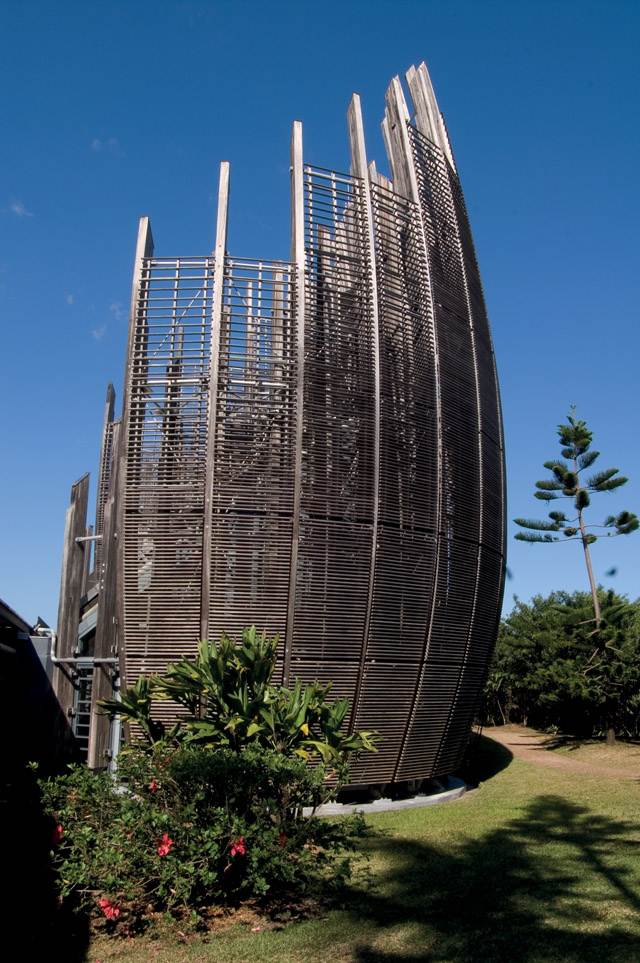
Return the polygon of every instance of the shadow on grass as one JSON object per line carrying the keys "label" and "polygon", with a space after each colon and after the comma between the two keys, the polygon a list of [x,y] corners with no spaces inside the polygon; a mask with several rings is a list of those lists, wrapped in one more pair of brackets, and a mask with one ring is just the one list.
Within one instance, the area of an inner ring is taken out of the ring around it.
{"label": "shadow on grass", "polygon": [[[391,867],[366,894],[354,892],[350,910],[355,918],[374,924],[379,933],[373,944],[359,946],[355,958],[360,963],[415,963],[429,961],[524,963],[629,961],[640,960],[640,930],[635,916],[640,910],[639,878],[631,879],[631,867],[637,859],[637,827],[599,816],[558,796],[541,796],[532,801],[525,815],[480,838],[446,853],[421,842],[389,838],[377,839],[372,845]],[[608,923],[612,900],[616,905],[617,924]]]}
{"label": "shadow on grass", "polygon": [[89,940],[89,927],[86,919],[59,909],[56,896],[54,875],[51,864],[52,824],[42,813],[34,777],[23,769],[18,775],[5,776],[0,787],[0,817],[2,828],[2,875],[0,881],[0,913],[4,947],[14,946],[17,955],[6,959],[45,960],[49,963],[79,963],[85,959]]}
{"label": "shadow on grass", "polygon": [[[547,750],[566,749],[570,752],[584,747],[595,746],[599,748],[611,748],[606,745],[604,738],[583,738],[566,734],[550,734],[538,748]],[[616,748],[625,747],[636,748],[640,748],[640,741],[636,739],[630,739],[618,737],[614,746]]]}
{"label": "shadow on grass", "polygon": [[474,734],[469,745],[462,768],[459,774],[471,788],[492,778],[508,766],[513,761],[513,754],[506,746],[490,738],[483,735]]}

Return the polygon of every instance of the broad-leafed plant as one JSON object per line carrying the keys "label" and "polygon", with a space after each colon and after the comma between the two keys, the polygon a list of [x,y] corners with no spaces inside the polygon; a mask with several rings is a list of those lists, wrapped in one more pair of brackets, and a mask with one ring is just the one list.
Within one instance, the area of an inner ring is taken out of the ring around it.
{"label": "broad-leafed plant", "polygon": [[[259,634],[254,626],[244,630],[239,645],[225,635],[218,642],[200,641],[194,659],[183,658],[169,666],[163,675],[140,680],[124,692],[120,700],[108,700],[102,703],[103,710],[112,716],[118,714],[137,724],[143,737],[150,745],[165,740],[240,751],[251,745],[309,759],[319,756],[325,765],[330,765],[342,778],[350,756],[363,750],[375,751],[375,735],[366,731],[349,732],[345,726],[349,705],[345,699],[331,700],[331,685],[303,684],[297,679],[291,688],[274,683],[278,639]],[[153,700],[171,700],[185,711],[170,732],[152,714]]]}

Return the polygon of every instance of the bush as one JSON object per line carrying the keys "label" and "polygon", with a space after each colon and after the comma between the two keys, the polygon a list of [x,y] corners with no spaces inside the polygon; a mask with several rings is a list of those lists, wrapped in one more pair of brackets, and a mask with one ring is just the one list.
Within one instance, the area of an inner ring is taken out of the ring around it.
{"label": "bush", "polygon": [[486,687],[487,720],[494,724],[517,722],[544,729],[553,728],[582,737],[614,730],[619,734],[635,738],[640,734],[640,602],[632,602],[612,591],[600,591],[601,615],[600,628],[594,629],[590,597],[587,593],[552,592],[548,597],[536,596],[527,604],[517,600],[512,612],[501,622],[496,648]]}
{"label": "bush", "polygon": [[[304,806],[313,808],[333,797],[348,775],[349,758],[356,752],[374,749],[371,733],[345,731],[348,701],[329,699],[330,686],[294,684],[291,689],[273,684],[277,640],[259,636],[253,628],[245,630],[240,646],[224,636],[219,643],[201,642],[194,660],[184,659],[170,666],[162,677],[142,678],[117,701],[104,702],[104,711],[128,718],[137,737],[120,755],[118,778],[73,766],[67,775],[40,783],[46,810],[53,820],[54,858],[62,898],[107,919],[110,928],[141,926],[154,912],[191,913],[197,920],[211,904],[227,904],[247,899],[299,900],[337,886],[349,875],[353,837],[363,821],[351,819],[332,823],[303,815]],[[156,699],[172,699],[183,713],[169,732],[152,714]]]}
{"label": "bush", "polygon": [[65,776],[40,782],[45,808],[53,820],[54,863],[59,875],[60,895],[80,909],[106,918],[108,929],[139,928],[153,913],[167,912],[199,918],[211,904],[233,904],[249,898],[299,901],[340,885],[350,873],[350,852],[359,824],[353,820],[332,822],[302,815],[303,806],[316,806],[327,796],[324,767],[311,768],[302,760],[252,746],[240,754],[228,749],[174,748],[158,747],[149,753],[135,747],[122,754],[119,786],[108,773],[94,773],[74,765]]}

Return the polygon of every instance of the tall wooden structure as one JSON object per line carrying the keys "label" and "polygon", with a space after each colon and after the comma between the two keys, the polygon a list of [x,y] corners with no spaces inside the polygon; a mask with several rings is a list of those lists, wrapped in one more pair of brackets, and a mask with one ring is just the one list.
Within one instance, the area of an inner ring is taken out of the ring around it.
{"label": "tall wooden structure", "polygon": [[410,114],[399,78],[387,90],[383,131],[392,177],[384,177],[367,158],[359,97],[354,94],[347,113],[352,170],[343,174],[304,163],[301,124],[294,124],[291,146],[292,247],[289,262],[243,259],[226,250],[230,167],[222,164],[214,254],[181,258],[156,256],[148,218],[140,222],[135,264],[121,427],[104,427],[98,503],[98,636],[102,655],[117,651],[126,685],[195,649],[198,638],[235,634],[251,623],[281,638],[279,678],[333,681],[335,694],[352,700],[351,727],[379,730],[382,747],[353,774],[359,783],[413,780],[454,771],[464,750],[495,638],[503,588],[505,491],[501,416],[494,355],[469,224],[451,147],[425,64],[406,73],[414,111]]}

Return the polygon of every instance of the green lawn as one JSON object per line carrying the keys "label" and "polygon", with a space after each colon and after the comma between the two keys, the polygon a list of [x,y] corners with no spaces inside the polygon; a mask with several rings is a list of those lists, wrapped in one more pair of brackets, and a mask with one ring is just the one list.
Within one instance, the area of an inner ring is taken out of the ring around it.
{"label": "green lawn", "polygon": [[640,774],[640,745],[637,741],[632,743],[619,741],[612,746],[607,746],[600,740],[583,740],[559,739],[556,746],[551,739],[550,748],[555,752],[568,756],[568,758],[598,766],[602,766],[628,770],[632,774]]}
{"label": "green lawn", "polygon": [[[389,961],[474,961],[576,961],[640,961],[640,787],[639,783],[556,771],[513,760],[462,800],[428,809],[379,815],[369,820],[376,834],[363,845],[370,858],[368,873],[355,880],[346,906],[319,919],[293,924],[284,929],[252,932],[250,925],[235,925],[196,942],[112,941],[94,941],[86,959],[112,963],[180,963],[262,961],[289,963],[316,961]],[[486,773],[507,763],[507,752],[484,739],[482,765]]]}

